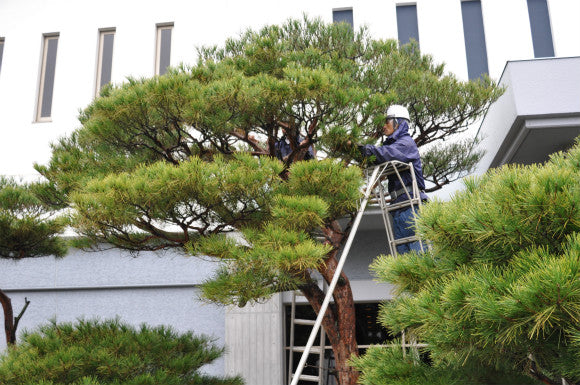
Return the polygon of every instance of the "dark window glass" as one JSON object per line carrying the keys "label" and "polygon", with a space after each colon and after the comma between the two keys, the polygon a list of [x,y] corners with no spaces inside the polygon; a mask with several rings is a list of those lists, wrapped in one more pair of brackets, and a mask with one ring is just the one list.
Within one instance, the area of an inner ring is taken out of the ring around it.
{"label": "dark window glass", "polygon": [[3,56],[4,40],[5,39],[0,39],[0,72],[1,70]]}
{"label": "dark window glass", "polygon": [[167,69],[170,65],[171,43],[172,28],[163,28],[160,32],[160,41],[159,56],[160,54],[159,61],[159,74],[162,75],[166,73]]}
{"label": "dark window glass", "polygon": [[419,40],[418,26],[417,15],[417,5],[401,5],[396,7],[397,20],[398,38],[401,45],[409,43],[413,38],[418,44]]}
{"label": "dark window glass", "polygon": [[58,37],[51,37],[46,39],[45,43],[46,57],[44,72],[44,81],[42,89],[42,100],[40,118],[51,117],[51,112],[55,73],[56,60],[58,41]]}
{"label": "dark window glass", "polygon": [[543,57],[554,57],[554,51],[549,14],[546,0],[528,0],[527,3],[534,51],[534,55],[536,58]]}
{"label": "dark window glass", "polygon": [[112,65],[113,51],[114,39],[115,35],[112,31],[111,33],[104,33],[102,41],[101,66],[100,78],[99,85],[99,89],[111,81],[112,73]]}
{"label": "dark window glass", "polygon": [[349,9],[345,10],[334,10],[333,13],[333,22],[337,23],[344,22],[348,24],[352,27],[354,26],[353,19],[353,11],[352,9]]}
{"label": "dark window glass", "polygon": [[485,38],[482,14],[481,1],[464,1],[461,3],[465,43],[468,72],[469,80],[479,79],[483,74],[488,74],[488,65]]}

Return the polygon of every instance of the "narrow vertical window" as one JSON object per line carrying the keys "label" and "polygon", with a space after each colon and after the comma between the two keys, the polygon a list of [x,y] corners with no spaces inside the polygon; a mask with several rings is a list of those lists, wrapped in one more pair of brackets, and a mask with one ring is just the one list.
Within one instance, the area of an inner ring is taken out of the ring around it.
{"label": "narrow vertical window", "polygon": [[37,108],[36,121],[50,121],[51,115],[53,94],[55,75],[56,60],[58,43],[59,36],[54,34],[49,35],[44,35],[43,44],[39,90]]}
{"label": "narrow vertical window", "polygon": [[527,0],[528,10],[534,51],[534,55],[536,58],[545,57],[551,57],[555,56],[554,51],[550,20],[548,8],[546,0]]}
{"label": "narrow vertical window", "polygon": [[348,24],[352,27],[354,26],[353,19],[353,12],[352,8],[345,8],[341,9],[337,9],[333,10],[333,22],[336,23],[344,22]]}
{"label": "narrow vertical window", "polygon": [[403,45],[409,43],[413,39],[419,44],[418,22],[417,17],[417,5],[397,5],[396,9],[397,23],[399,45]]}
{"label": "narrow vertical window", "polygon": [[461,2],[466,54],[469,80],[474,80],[479,78],[484,74],[488,74],[488,63],[482,13],[481,1],[477,0]]}
{"label": "narrow vertical window", "polygon": [[115,29],[104,29],[99,31],[99,39],[96,81],[95,93],[98,97],[99,92],[104,85],[110,83],[112,75],[112,66],[113,50],[115,33]]}
{"label": "narrow vertical window", "polygon": [[171,40],[173,25],[173,23],[166,23],[164,24],[158,24],[157,27],[156,50],[156,58],[155,71],[156,75],[162,75],[166,73],[167,69],[170,65],[171,47]]}

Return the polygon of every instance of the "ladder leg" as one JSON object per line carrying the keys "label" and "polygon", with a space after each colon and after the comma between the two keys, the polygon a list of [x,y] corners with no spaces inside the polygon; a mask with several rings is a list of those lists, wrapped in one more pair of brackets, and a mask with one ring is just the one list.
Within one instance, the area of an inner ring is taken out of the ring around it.
{"label": "ladder leg", "polygon": [[348,254],[352,245],[356,233],[373,187],[377,179],[379,171],[379,167],[375,167],[366,190],[365,195],[353,224],[351,231],[344,247],[335,272],[330,284],[326,295],[319,311],[315,324],[308,341],[304,352],[299,363],[296,374],[294,376],[291,385],[297,385],[301,373],[303,369],[317,333],[330,302],[330,299],[337,284]]}
{"label": "ladder leg", "polygon": [[294,290],[292,293],[291,311],[290,334],[289,350],[288,367],[288,383],[292,382],[293,370],[293,358],[295,326],[295,316],[296,298],[296,294]]}

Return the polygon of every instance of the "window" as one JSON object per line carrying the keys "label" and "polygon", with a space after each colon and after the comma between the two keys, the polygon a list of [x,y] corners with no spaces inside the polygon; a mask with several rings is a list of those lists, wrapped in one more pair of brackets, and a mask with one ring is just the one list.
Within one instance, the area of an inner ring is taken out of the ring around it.
{"label": "window", "polygon": [[488,74],[488,65],[485,38],[481,5],[481,1],[478,0],[474,1],[461,1],[463,24],[468,72],[468,76],[470,80],[478,79],[484,74]]}
{"label": "window", "polygon": [[113,49],[115,33],[115,29],[104,29],[99,31],[99,36],[97,66],[95,93],[98,97],[99,92],[104,85],[110,83],[112,75],[112,67]]}
{"label": "window", "polygon": [[163,24],[158,24],[157,27],[156,50],[155,75],[162,75],[166,73],[167,69],[170,65],[171,47],[171,38],[173,26],[173,23],[167,23]]}
{"label": "window", "polygon": [[3,55],[4,43],[4,38],[0,38],[0,73],[1,71]]}
{"label": "window", "polygon": [[44,35],[43,41],[42,58],[37,108],[36,121],[50,121],[51,115],[53,93],[55,76],[55,69],[59,34],[51,34],[49,35]]}
{"label": "window", "polygon": [[334,9],[333,12],[333,22],[336,23],[344,22],[348,24],[352,27],[354,26],[353,21],[353,12],[352,8],[345,8],[341,9]]}
{"label": "window", "polygon": [[397,5],[396,9],[397,21],[398,36],[399,44],[401,45],[409,43],[413,38],[418,44],[419,40],[418,26],[417,13],[417,5]]}
{"label": "window", "polygon": [[[363,354],[370,345],[387,343],[400,335],[394,336],[378,322],[378,318],[380,306],[379,303],[356,303],[355,307],[356,329],[356,338],[359,349],[359,353]],[[322,357],[317,354],[310,354],[308,358],[304,369],[303,374],[315,376],[320,374],[323,376],[323,383],[328,385],[337,384],[332,374],[332,370],[334,367],[334,357],[330,343],[326,338],[325,343],[325,353]],[[290,352],[290,334],[292,318],[291,315],[291,305],[285,306],[285,347],[286,367],[290,362],[290,354],[292,354],[292,373],[296,370],[303,351]],[[296,323],[294,327],[294,340],[292,344],[295,347],[305,347],[309,337],[313,326]],[[296,305],[295,310],[295,319],[312,320],[316,319],[316,315],[313,309],[308,305]],[[320,343],[320,330],[315,340],[315,347]],[[312,384],[312,382],[300,381],[297,384],[302,385]],[[318,369],[319,367],[323,369],[321,374]],[[290,374],[287,367],[288,378]]]}
{"label": "window", "polygon": [[543,57],[554,57],[554,51],[551,28],[547,2],[546,0],[527,0],[528,10],[534,51],[534,55],[536,58]]}

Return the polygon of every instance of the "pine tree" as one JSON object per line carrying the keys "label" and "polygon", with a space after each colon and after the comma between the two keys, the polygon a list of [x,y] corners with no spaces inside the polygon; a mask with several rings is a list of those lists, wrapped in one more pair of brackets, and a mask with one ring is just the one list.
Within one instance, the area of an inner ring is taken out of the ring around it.
{"label": "pine tree", "polygon": [[[28,258],[52,255],[59,257],[64,255],[66,251],[66,246],[63,240],[57,237],[64,229],[65,223],[61,218],[56,217],[53,209],[43,202],[37,194],[40,190],[36,184],[20,184],[11,179],[0,177],[0,258],[18,260],[24,258]],[[18,323],[30,301],[25,300],[25,306],[18,316],[14,317],[11,299],[0,289],[0,301],[3,309],[6,340],[7,344],[14,344],[16,340],[16,334]]]}
{"label": "pine tree", "polygon": [[[547,384],[561,384],[564,378],[569,385],[580,384],[580,231],[580,141],[569,152],[555,154],[545,165],[507,166],[492,170],[482,177],[467,179],[464,191],[457,194],[448,202],[434,202],[425,206],[418,221],[418,228],[422,236],[430,242],[430,252],[424,255],[406,254],[396,259],[382,255],[372,266],[381,279],[396,285],[402,294],[397,299],[384,305],[380,321],[393,330],[407,330],[425,343],[433,364],[427,373],[438,373],[442,370],[455,371],[454,380],[479,378],[486,384],[486,373],[499,370],[507,376],[524,375]],[[389,354],[373,352],[355,363],[363,372],[363,383],[406,383],[398,380],[415,374],[415,367],[407,365],[405,371],[383,372],[376,381],[377,368],[388,364],[378,356]],[[520,380],[509,383],[525,383],[531,380]]]}
{"label": "pine tree", "polygon": [[[384,124],[384,111],[393,101],[408,105],[414,122],[416,142],[422,146],[437,143],[450,135],[464,131],[502,92],[488,78],[477,82],[460,82],[415,47],[398,48],[397,42],[371,39],[365,29],[356,32],[344,24],[328,24],[306,18],[247,32],[219,47],[200,48],[198,64],[172,69],[166,75],[149,79],[130,79],[127,83],[106,88],[80,115],[82,127],[53,146],[53,155],[49,165],[36,167],[51,183],[54,201],[74,207],[73,225],[92,245],[104,242],[132,251],[186,248],[192,253],[219,257],[224,267],[203,288],[206,298],[220,303],[241,305],[270,297],[273,293],[293,289],[302,290],[315,310],[319,310],[324,294],[309,276],[316,270],[329,282],[336,269],[338,249],[345,243],[351,225],[341,228],[338,218],[353,218],[362,180],[359,167],[348,167],[354,156],[345,145],[348,140],[365,144],[374,141],[376,129]],[[334,351],[341,385],[355,384],[358,373],[346,365],[349,357],[356,352],[354,303],[348,277],[343,273],[330,310],[322,323]],[[479,155],[469,153],[469,146],[460,144],[453,147],[432,146],[432,151],[446,151],[455,163],[443,172],[438,165],[424,167],[436,188],[470,169]],[[284,129],[294,151],[282,163],[275,158],[275,143]],[[308,148],[314,144],[323,160],[302,162]],[[237,242],[223,234],[235,230],[241,235]]]}
{"label": "pine tree", "polygon": [[208,336],[195,336],[192,332],[180,334],[170,328],[162,326],[154,327],[143,325],[137,328],[122,323],[118,320],[82,320],[72,323],[51,323],[24,334],[21,343],[12,347],[0,357],[0,383],[7,385],[131,385],[135,384],[166,385],[240,385],[244,383],[238,378],[221,378],[200,373],[200,368],[211,363],[223,354],[223,349],[216,347]]}

